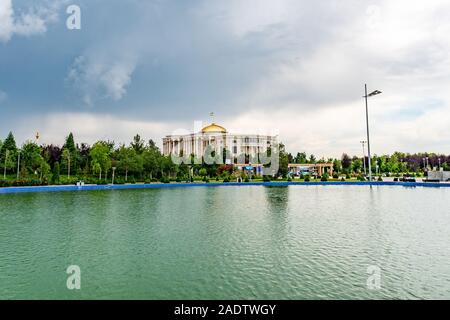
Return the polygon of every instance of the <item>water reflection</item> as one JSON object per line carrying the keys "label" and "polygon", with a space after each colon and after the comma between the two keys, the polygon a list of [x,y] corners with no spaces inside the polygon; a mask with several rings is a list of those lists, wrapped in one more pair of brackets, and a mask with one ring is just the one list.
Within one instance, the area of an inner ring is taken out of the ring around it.
{"label": "water reflection", "polygon": [[289,231],[289,227],[288,223],[289,219],[289,187],[265,187],[264,190],[265,199],[268,206],[266,213],[268,218],[268,227],[271,229],[272,239],[278,241],[284,246],[287,239],[287,235]]}
{"label": "water reflection", "polygon": [[270,211],[273,212],[282,213],[284,216],[287,212],[289,196],[289,187],[264,187],[265,194],[267,203],[268,203]]}

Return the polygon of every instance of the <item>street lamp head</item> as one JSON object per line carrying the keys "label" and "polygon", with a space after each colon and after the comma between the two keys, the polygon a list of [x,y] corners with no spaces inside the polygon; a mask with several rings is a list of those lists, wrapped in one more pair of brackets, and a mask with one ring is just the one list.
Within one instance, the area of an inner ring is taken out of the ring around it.
{"label": "street lamp head", "polygon": [[369,97],[381,94],[382,92],[378,90],[373,91],[372,93],[368,94],[368,98]]}

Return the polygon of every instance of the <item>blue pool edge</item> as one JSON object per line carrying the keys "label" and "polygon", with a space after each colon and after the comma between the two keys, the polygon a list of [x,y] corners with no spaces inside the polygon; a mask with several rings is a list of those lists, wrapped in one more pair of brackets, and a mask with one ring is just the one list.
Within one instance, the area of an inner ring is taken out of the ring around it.
{"label": "blue pool edge", "polygon": [[74,185],[52,186],[33,186],[0,188],[0,194],[21,193],[44,192],[73,191],[104,190],[142,189],[163,188],[192,187],[246,186],[263,186],[276,187],[296,185],[315,186],[334,186],[338,185],[359,186],[365,186],[369,185],[376,186],[392,186],[415,187],[430,187],[435,188],[446,187],[450,187],[450,183],[436,183],[414,182],[365,182],[359,181],[351,182],[329,181],[327,182],[247,182],[237,183],[239,182],[220,183],[216,182],[208,183],[175,183],[165,184],[161,183],[145,184],[104,185],[90,185],[78,186]]}

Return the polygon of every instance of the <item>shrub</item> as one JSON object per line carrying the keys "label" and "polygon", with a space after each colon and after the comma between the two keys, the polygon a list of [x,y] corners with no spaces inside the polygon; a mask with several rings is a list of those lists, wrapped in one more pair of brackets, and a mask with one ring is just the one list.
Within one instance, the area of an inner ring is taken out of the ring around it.
{"label": "shrub", "polygon": [[381,176],[379,176],[377,180],[377,181],[382,182],[383,180]]}
{"label": "shrub", "polygon": [[338,179],[339,177],[340,176],[336,173],[333,173],[333,177],[334,179]]}
{"label": "shrub", "polygon": [[245,177],[244,182],[249,182],[250,181],[248,177]]}
{"label": "shrub", "polygon": [[207,177],[204,181],[205,183],[209,183],[210,181]]}
{"label": "shrub", "polygon": [[203,177],[206,177],[207,175],[207,170],[205,168],[201,168],[199,171],[199,175]]}
{"label": "shrub", "polygon": [[305,183],[306,182],[310,182],[310,175],[306,175],[304,178]]}
{"label": "shrub", "polygon": [[341,180],[343,182],[345,182],[346,181],[344,177],[342,177]]}
{"label": "shrub", "polygon": [[119,177],[118,177],[114,179],[114,184],[124,184],[125,182],[125,180],[123,178]]}
{"label": "shrub", "polygon": [[17,179],[12,182],[12,186],[25,186],[26,184],[25,180],[21,179]]}
{"label": "shrub", "polygon": [[292,178],[290,177],[288,177],[287,182],[292,182]]}
{"label": "shrub", "polygon": [[23,186],[39,186],[41,185],[41,181],[38,179],[17,179],[10,183],[10,186],[18,186],[16,187]]}
{"label": "shrub", "polygon": [[11,182],[9,180],[1,179],[0,182],[0,187],[9,187],[11,186]]}
{"label": "shrub", "polygon": [[171,182],[169,178],[167,177],[162,177],[160,180],[161,183],[170,183]]}
{"label": "shrub", "polygon": [[223,182],[223,183],[227,183],[231,181],[230,180],[228,177],[224,179]]}
{"label": "shrub", "polygon": [[328,177],[329,177],[327,173],[326,173],[321,177],[321,181],[324,182],[328,181]]}
{"label": "shrub", "polygon": [[357,178],[358,181],[366,181],[366,178],[362,175],[358,175]]}
{"label": "shrub", "polygon": [[264,175],[263,178],[263,182],[270,182],[271,181],[271,177],[270,176]]}
{"label": "shrub", "polygon": [[345,177],[345,179],[348,179],[346,180],[351,179],[351,176],[347,173]]}
{"label": "shrub", "polygon": [[49,183],[48,178],[47,177],[43,177],[41,181],[41,185],[48,185]]}

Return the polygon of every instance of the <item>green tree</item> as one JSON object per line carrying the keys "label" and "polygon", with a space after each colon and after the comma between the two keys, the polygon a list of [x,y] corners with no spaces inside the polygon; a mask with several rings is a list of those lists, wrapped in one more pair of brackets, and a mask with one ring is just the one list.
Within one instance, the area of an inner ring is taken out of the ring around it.
{"label": "green tree", "polygon": [[144,171],[149,174],[150,178],[156,177],[159,172],[161,172],[161,162],[162,162],[161,158],[162,156],[159,150],[156,146],[152,140],[150,140],[147,146],[142,154],[143,166]]}
{"label": "green tree", "polygon": [[143,164],[142,163],[142,158],[138,155],[133,147],[129,147],[129,148],[123,145],[118,149],[117,155],[118,165],[121,170],[125,172],[125,181],[129,180],[128,179],[128,175],[129,171],[133,171],[137,172],[142,171]]}
{"label": "green tree", "polygon": [[160,165],[162,173],[162,176],[166,176],[171,177],[173,173],[175,175],[176,175],[178,167],[173,163],[170,156],[161,156],[160,161],[161,161],[161,165]]}
{"label": "green tree", "polygon": [[15,168],[15,164],[17,157],[17,148],[14,136],[13,135],[10,131],[7,137],[2,144],[1,148],[0,149],[0,167],[2,168],[5,175],[8,171],[13,169]]}
{"label": "green tree", "polygon": [[295,163],[299,164],[303,164],[307,163],[307,156],[305,152],[298,152],[294,160],[295,162]]}
{"label": "green tree", "polygon": [[71,169],[74,168],[76,169],[78,164],[81,162],[81,156],[76,146],[73,135],[74,134],[70,133],[69,134],[66,138],[64,145],[62,149],[63,168],[67,173],[67,177],[70,178],[71,173]]}
{"label": "green tree", "polygon": [[39,170],[40,174],[40,179],[42,183],[44,177],[49,173],[51,169],[50,165],[46,162],[44,158],[41,158],[41,161]]}
{"label": "green tree", "polygon": [[289,161],[288,156],[285,150],[285,145],[282,143],[280,143],[278,147],[279,161],[278,177],[279,176],[286,177],[288,172],[288,167]]}
{"label": "green tree", "polygon": [[341,160],[335,159],[333,161],[333,171],[337,173],[340,173],[342,168],[342,165]]}
{"label": "green tree", "polygon": [[345,153],[342,155],[341,162],[343,170],[345,173],[349,173],[351,167],[352,161],[350,157]]}
{"label": "green tree", "polygon": [[27,172],[33,174],[37,174],[38,170],[41,166],[43,159],[41,155],[42,150],[35,142],[28,141],[23,145],[21,154],[22,164],[23,168],[25,168]]}
{"label": "green tree", "polygon": [[91,166],[94,172],[95,173],[99,172],[99,179],[102,180],[102,172],[107,172],[111,167],[111,160],[110,155],[111,145],[106,142],[102,141],[97,141],[92,147],[90,151],[91,162]]}
{"label": "green tree", "polygon": [[99,180],[101,180],[102,174],[102,167],[99,162],[95,161],[93,161],[92,164],[92,170],[94,174],[99,173]]}
{"label": "green tree", "polygon": [[67,177],[70,178],[71,159],[71,151],[70,153],[69,149],[65,148],[62,153],[62,158],[64,159],[67,166]]}
{"label": "green tree", "polygon": [[352,161],[352,168],[353,172],[361,172],[361,170],[363,166],[362,160],[361,160],[358,158],[357,158]]}
{"label": "green tree", "polygon": [[56,185],[60,183],[60,167],[59,162],[55,162],[53,169],[51,180],[51,184],[52,184]]}
{"label": "green tree", "polygon": [[131,142],[131,148],[137,153],[135,154],[140,154],[144,151],[145,147],[144,148],[145,143],[144,140],[142,140],[139,134],[136,134],[133,139],[133,142]]}
{"label": "green tree", "polygon": [[4,179],[6,179],[6,174],[8,169],[10,169],[14,168],[15,164],[15,161],[14,161],[12,156],[11,155],[12,153],[8,150],[5,151],[4,159],[1,164],[2,168],[3,166],[3,171]]}
{"label": "green tree", "polygon": [[75,153],[77,151],[73,135],[74,134],[70,133],[69,134],[66,139],[65,143],[63,147],[63,149],[67,149],[70,151],[68,152]]}

